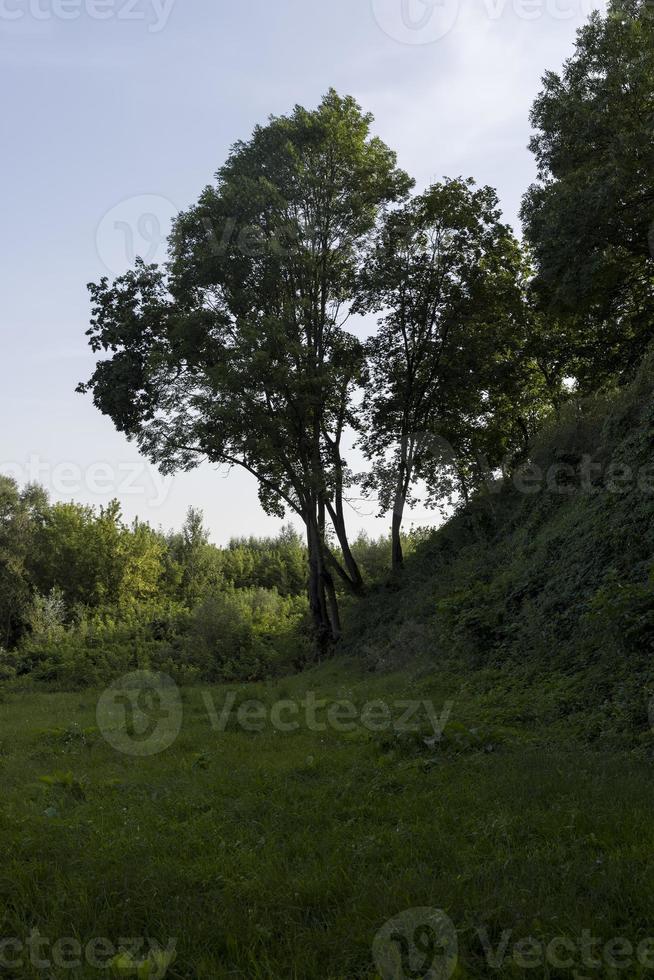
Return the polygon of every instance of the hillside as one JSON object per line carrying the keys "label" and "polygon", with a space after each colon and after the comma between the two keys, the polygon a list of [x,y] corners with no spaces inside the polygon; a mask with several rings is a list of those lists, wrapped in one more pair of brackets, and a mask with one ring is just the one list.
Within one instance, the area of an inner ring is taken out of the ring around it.
{"label": "hillside", "polygon": [[400,667],[418,654],[428,667],[452,666],[471,673],[468,684],[502,690],[502,710],[517,723],[532,716],[547,727],[563,719],[574,720],[580,734],[589,740],[606,737],[649,743],[648,700],[654,692],[654,610],[651,575],[654,564],[654,361],[650,355],[633,384],[611,395],[568,404],[550,423],[532,446],[529,463],[510,479],[492,483],[410,556],[400,579],[380,588],[364,604],[351,609],[349,650],[376,668]]}

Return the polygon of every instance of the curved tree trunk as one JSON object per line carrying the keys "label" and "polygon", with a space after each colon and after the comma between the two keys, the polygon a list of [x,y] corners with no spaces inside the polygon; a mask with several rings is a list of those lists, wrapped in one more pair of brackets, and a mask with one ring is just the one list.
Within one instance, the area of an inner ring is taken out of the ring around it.
{"label": "curved tree trunk", "polygon": [[327,568],[321,531],[316,514],[310,514],[306,521],[309,558],[309,581],[308,594],[318,656],[328,656],[341,635],[341,626],[336,593],[332,576]]}
{"label": "curved tree trunk", "polygon": [[401,529],[403,518],[404,503],[403,501],[400,510],[394,509],[392,520],[391,534],[392,554],[392,567],[393,571],[397,571],[402,568],[404,559],[401,538]]}
{"label": "curved tree trunk", "polygon": [[400,448],[401,456],[397,476],[391,530],[392,562],[392,569],[395,573],[402,568],[404,559],[401,540],[401,530],[412,473],[412,465],[409,456],[409,438],[403,434]]}

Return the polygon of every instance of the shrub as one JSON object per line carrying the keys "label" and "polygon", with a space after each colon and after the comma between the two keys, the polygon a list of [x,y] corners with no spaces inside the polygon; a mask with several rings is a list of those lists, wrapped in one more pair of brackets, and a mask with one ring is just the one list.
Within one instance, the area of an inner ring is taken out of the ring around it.
{"label": "shrub", "polygon": [[33,630],[14,651],[0,653],[0,679],[27,678],[65,688],[93,686],[138,669],[150,669],[166,672],[178,682],[257,679],[291,666],[298,658],[306,641],[303,628],[307,600],[297,597],[283,597],[270,590],[228,588],[204,600],[191,611],[179,603],[134,605],[120,610],[78,611],[75,622],[66,627]]}

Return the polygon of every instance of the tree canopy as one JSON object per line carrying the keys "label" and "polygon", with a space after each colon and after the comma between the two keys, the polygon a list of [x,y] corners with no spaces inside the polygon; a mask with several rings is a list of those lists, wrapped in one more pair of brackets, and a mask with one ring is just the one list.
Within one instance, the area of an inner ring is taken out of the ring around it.
{"label": "tree canopy", "polygon": [[488,468],[496,468],[518,443],[523,447],[531,427],[537,374],[528,355],[529,311],[525,294],[527,267],[519,245],[509,227],[501,222],[496,192],[490,187],[475,188],[474,182],[457,179],[436,184],[387,216],[362,277],[359,309],[384,313],[367,347],[369,371],[366,389],[362,446],[374,466],[364,482],[378,493],[382,512],[392,510],[393,565],[398,568],[402,561],[400,533],[405,507],[411,500],[412,486],[422,478],[433,498],[442,499],[445,484],[465,495],[478,483]]}
{"label": "tree canopy", "polygon": [[654,149],[654,20],[649,0],[611,0],[606,17],[596,11],[578,34],[575,53],[565,64],[561,73],[548,72],[532,111],[532,122],[536,130],[531,143],[538,167],[538,180],[524,196],[522,214],[526,235],[533,250],[537,268],[536,287],[540,302],[551,318],[565,316],[570,373],[579,379],[582,388],[589,391],[609,379],[632,374],[651,338],[651,322],[654,309]]}

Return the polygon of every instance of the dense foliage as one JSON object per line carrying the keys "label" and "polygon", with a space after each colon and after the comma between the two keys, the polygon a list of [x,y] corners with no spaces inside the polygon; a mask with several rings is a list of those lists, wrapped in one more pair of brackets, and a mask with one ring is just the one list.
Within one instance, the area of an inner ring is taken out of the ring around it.
{"label": "dense foliage", "polygon": [[652,312],[654,305],[654,20],[650,0],[613,0],[605,17],[596,11],[579,33],[575,52],[560,73],[548,72],[531,114],[536,131],[531,143],[538,167],[538,180],[525,196],[522,213],[527,238],[535,254],[538,275],[535,284],[539,302],[556,328],[554,342],[569,371],[587,392],[612,379],[633,375],[651,335]]}
{"label": "dense foliage", "polygon": [[495,482],[440,529],[420,544],[406,565],[401,589],[382,586],[358,608],[348,627],[350,649],[364,655],[371,668],[400,668],[425,655],[440,667],[467,671],[470,678],[480,671],[496,671],[492,698],[501,700],[517,724],[537,713],[544,724],[555,726],[574,713],[580,736],[592,740],[605,737],[651,742],[650,711],[654,693],[654,471],[654,350],[650,351],[633,382],[610,394],[590,396],[570,403],[533,441],[528,459],[508,480]]}
{"label": "dense foliage", "polygon": [[392,510],[392,558],[395,571],[402,565],[401,530],[405,509],[420,478],[426,483],[430,497],[435,503],[458,491],[465,500],[486,471],[496,469],[507,457],[524,451],[550,393],[531,351],[529,335],[534,322],[526,296],[527,263],[512,232],[500,219],[497,196],[491,187],[475,189],[473,181],[454,180],[435,185],[386,217],[362,276],[358,310],[384,312],[367,346],[368,364],[361,442],[372,465],[363,485],[377,492],[383,513]]}
{"label": "dense foliage", "polygon": [[274,539],[234,539],[225,549],[210,545],[199,511],[191,509],[181,532],[164,534],[138,522],[127,527],[116,502],[98,511],[83,505],[50,503],[40,487],[21,489],[9,478],[0,478],[0,553],[2,557],[0,595],[0,677],[25,676],[56,682],[91,683],[135,667],[160,666],[179,678],[257,677],[284,665],[287,669],[302,657],[306,603],[306,554],[300,538],[287,527]]}
{"label": "dense foliage", "polygon": [[[222,549],[210,543],[201,512],[191,507],[181,531],[163,533],[137,521],[127,526],[116,501],[100,510],[72,503],[50,503],[44,489],[33,485],[21,490],[12,479],[0,476],[0,680],[28,678],[68,686],[89,685],[137,668],[160,668],[179,680],[253,679],[296,668],[312,657],[307,600],[307,552],[301,537],[289,524],[273,538],[234,538]],[[389,540],[372,541],[362,534],[351,544],[365,582],[382,580],[390,552]],[[413,534],[404,539],[405,548],[412,552],[417,539]]]}

